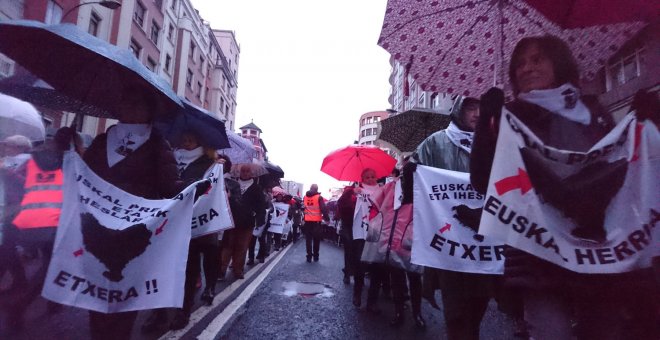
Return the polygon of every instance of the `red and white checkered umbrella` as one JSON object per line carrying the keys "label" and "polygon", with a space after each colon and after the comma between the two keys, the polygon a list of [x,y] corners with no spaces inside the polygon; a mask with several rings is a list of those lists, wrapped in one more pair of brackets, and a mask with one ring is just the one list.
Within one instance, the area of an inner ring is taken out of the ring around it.
{"label": "red and white checkered umbrella", "polygon": [[[551,12],[547,4],[540,12],[536,6],[543,1],[503,0],[455,0],[449,1],[427,0],[389,0],[380,37],[378,43],[403,65],[414,80],[425,91],[452,93],[473,96],[478,96],[494,85],[507,89],[509,59],[516,44],[523,37],[552,34],[567,42],[575,57],[583,78],[590,79],[624,43],[635,35],[646,24],[641,20],[566,29],[543,15]],[[605,10],[612,0],[599,1],[601,7],[594,7],[593,11]],[[657,9],[658,5],[646,0],[633,2]],[[575,17],[568,25],[560,23],[565,26],[578,26]],[[630,15],[621,19],[630,20]]]}

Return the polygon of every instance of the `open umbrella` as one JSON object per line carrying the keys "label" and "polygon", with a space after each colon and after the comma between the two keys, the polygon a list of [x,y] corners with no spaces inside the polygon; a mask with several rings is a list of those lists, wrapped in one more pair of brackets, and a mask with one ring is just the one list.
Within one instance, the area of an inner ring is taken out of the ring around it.
{"label": "open umbrella", "polygon": [[[478,96],[494,85],[508,89],[507,74],[509,59],[516,44],[523,37],[549,34],[557,36],[567,42],[575,56],[584,79],[591,79],[612,54],[644,26],[644,22],[630,22],[580,28],[566,29],[544,16],[534,5],[544,3],[546,7],[556,5],[554,1],[494,0],[468,0],[446,1],[424,0],[415,1],[403,0],[389,0],[378,44],[384,48],[405,67],[406,72],[426,91],[461,94],[468,96]],[[608,5],[598,5],[592,10],[599,11]]]}
{"label": "open umbrella", "polygon": [[223,154],[229,157],[233,164],[239,164],[250,163],[253,159],[257,157],[257,153],[251,141],[242,137],[237,134],[227,130],[226,134],[228,138],[229,143],[229,147],[217,150],[219,154]]}
{"label": "open umbrella", "polygon": [[159,105],[157,113],[161,115],[175,113],[181,102],[167,82],[149,70],[127,49],[121,48],[93,36],[71,24],[47,25],[41,22],[17,20],[0,22],[0,51],[55,88],[58,92],[112,113],[116,109],[118,96],[125,91],[139,91],[142,96],[154,98],[154,104]]}
{"label": "open umbrella", "polygon": [[72,112],[103,118],[112,118],[112,115],[107,111],[101,109],[77,99],[64,95],[42,80],[30,75],[16,75],[0,80],[0,92],[30,103],[36,106],[54,110]]}
{"label": "open umbrella", "polygon": [[33,141],[41,141],[45,140],[45,129],[42,118],[37,110],[31,104],[16,98],[4,94],[0,94],[0,142],[6,138],[15,135],[21,135]]}
{"label": "open umbrella", "polygon": [[351,145],[346,147],[332,152],[325,157],[321,167],[321,171],[340,181],[361,181],[361,175],[363,170],[370,168],[375,171],[377,177],[384,177],[390,175],[398,161],[377,147],[358,145]]}
{"label": "open umbrella", "polygon": [[154,124],[173,145],[180,145],[182,135],[187,132],[191,132],[201,140],[201,144],[209,148],[218,149],[226,148],[230,146],[225,126],[223,122],[216,118],[208,111],[193,104],[185,99],[181,99],[185,107],[180,110],[178,114],[168,119],[162,117],[156,120]]}
{"label": "open umbrella", "polygon": [[269,174],[268,170],[257,160],[253,160],[252,162],[246,163],[242,163],[234,164],[230,172],[231,176],[235,178],[240,178],[240,172],[243,167],[250,167],[251,171],[253,177],[258,177]]}
{"label": "open umbrella", "polygon": [[446,128],[451,120],[450,116],[429,110],[419,109],[412,109],[383,120],[379,122],[379,129],[378,140],[382,141],[402,152],[413,152],[421,142],[433,133]]}
{"label": "open umbrella", "polygon": [[283,178],[284,176],[284,172],[281,167],[268,161],[263,161],[263,165],[272,177],[278,178]]}

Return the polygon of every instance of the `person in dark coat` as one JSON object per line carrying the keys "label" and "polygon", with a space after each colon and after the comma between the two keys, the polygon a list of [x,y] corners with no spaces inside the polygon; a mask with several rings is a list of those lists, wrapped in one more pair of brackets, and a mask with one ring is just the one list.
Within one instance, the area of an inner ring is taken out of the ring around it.
{"label": "person in dark coat", "polygon": [[[204,266],[205,288],[202,299],[209,303],[214,295],[218,268],[218,242],[216,233],[191,239],[189,245],[185,279],[183,308],[177,310],[169,328],[175,330],[184,328],[189,322],[189,318],[194,304],[194,299],[197,289],[197,281],[201,274],[200,262],[203,256]],[[207,171],[213,164],[215,160],[215,150],[205,148],[200,144],[199,139],[193,132],[182,134],[180,147],[173,152],[177,163],[177,170],[184,185],[189,185],[203,178]],[[141,328],[143,332],[154,331],[167,320],[166,309],[156,309]],[[197,197],[203,193],[196,193]]]}
{"label": "person in dark coat", "polygon": [[238,279],[243,279],[244,267],[248,248],[253,236],[252,235],[254,228],[265,223],[266,213],[266,201],[263,189],[256,181],[253,175],[253,171],[250,165],[242,165],[240,171],[240,176],[238,181],[240,193],[240,198],[236,202],[235,209],[231,209],[235,224],[235,228],[225,231],[223,236],[222,245],[221,263],[219,276],[222,280],[231,260],[234,277]]}
{"label": "person in dark coat", "polygon": [[353,220],[355,212],[355,207],[357,200],[353,186],[346,186],[337,202],[337,214],[335,215],[335,219],[341,221],[341,229],[340,234],[344,247],[344,268],[343,270],[344,276],[343,280],[345,284],[350,284],[350,277],[355,275],[355,270],[352,265],[360,261],[353,258],[358,255],[354,255],[352,244],[353,236]]}
{"label": "person in dark coat", "polygon": [[[580,339],[658,339],[658,284],[653,275],[653,268],[646,268],[618,274],[582,274],[573,272],[515,248],[509,248],[505,253],[504,285],[516,288],[523,295],[525,319],[529,323],[531,336],[536,339],[568,339],[576,335]],[[569,47],[559,38],[552,36],[523,38],[514,49],[509,69],[515,100],[504,105],[504,94],[498,89],[492,89],[482,96],[481,115],[477,127],[471,161],[471,181],[476,190],[486,193],[494,157],[499,128],[498,124],[503,105],[548,145],[559,149],[586,152],[614,127],[612,119],[593,97],[579,95],[579,72]]]}
{"label": "person in dark coat", "polygon": [[[96,137],[85,153],[83,158],[86,164],[98,175],[106,181],[131,194],[149,199],[162,199],[174,197],[185,186],[180,180],[175,160],[170,145],[151,125],[155,113],[161,109],[156,99],[148,95],[140,88],[128,88],[123,91],[117,102],[116,112],[120,123],[109,128],[107,132]],[[137,311],[104,314],[90,310],[89,315],[91,339],[129,339],[137,315]]]}

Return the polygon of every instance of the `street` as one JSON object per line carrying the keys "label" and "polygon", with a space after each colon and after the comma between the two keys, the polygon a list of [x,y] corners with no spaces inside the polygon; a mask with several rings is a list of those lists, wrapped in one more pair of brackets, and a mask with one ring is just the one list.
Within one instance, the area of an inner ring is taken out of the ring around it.
{"label": "street", "polygon": [[[444,322],[441,311],[434,310],[425,301],[422,306],[423,314],[427,322],[427,329],[423,331],[417,330],[413,325],[410,312],[406,310],[406,323],[398,329],[388,325],[393,313],[392,300],[381,298],[379,305],[382,311],[380,315],[368,314],[364,308],[357,309],[351,304],[352,286],[342,283],[343,254],[341,248],[326,241],[322,242],[320,261],[309,263],[305,261],[305,240],[300,241],[270,256],[265,263],[254,266],[246,274],[246,279],[236,282],[228,276],[228,282],[218,282],[217,296],[212,307],[201,306],[198,302],[187,329],[168,333],[165,326],[153,334],[142,334],[140,327],[149,313],[141,311],[133,331],[133,339],[292,339],[314,338],[327,339],[422,339],[434,339],[445,338]],[[87,311],[64,306],[57,314],[47,314],[45,301],[40,298],[27,311],[25,330],[17,334],[8,334],[4,328],[0,331],[0,338],[25,339],[37,339],[46,337],[52,339],[88,339]],[[511,321],[496,309],[496,304],[492,301],[482,323],[481,334],[482,339],[513,339]],[[314,291],[315,286],[298,283],[321,283],[319,291]]]}

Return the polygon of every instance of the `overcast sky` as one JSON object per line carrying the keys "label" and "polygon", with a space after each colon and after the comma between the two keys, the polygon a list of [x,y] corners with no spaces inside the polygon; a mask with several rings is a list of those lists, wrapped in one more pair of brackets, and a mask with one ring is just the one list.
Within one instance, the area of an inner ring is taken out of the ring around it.
{"label": "overcast sky", "polygon": [[269,159],[283,168],[287,179],[305,183],[306,190],[311,183],[318,183],[325,197],[330,186],[339,186],[340,182],[319,171],[324,156],[334,150],[348,145],[358,138],[360,115],[370,111],[381,111],[389,108],[388,99],[390,88],[388,81],[390,69],[388,53],[376,44],[384,16],[386,0],[330,0],[321,1],[299,0],[252,0],[248,1],[222,0],[192,0],[202,17],[210,23],[212,28],[234,30],[241,49],[238,77],[236,127],[242,126],[252,121],[263,130],[262,137],[268,150]]}

